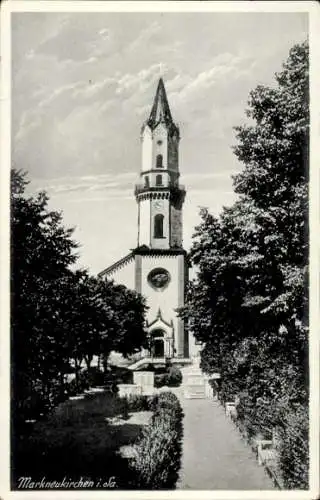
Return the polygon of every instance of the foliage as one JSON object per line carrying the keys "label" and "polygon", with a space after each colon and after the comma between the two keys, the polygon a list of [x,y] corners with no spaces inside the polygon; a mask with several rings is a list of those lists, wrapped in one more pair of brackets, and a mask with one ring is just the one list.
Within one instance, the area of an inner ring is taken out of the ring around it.
{"label": "foliage", "polygon": [[[116,350],[126,355],[134,352],[144,344],[146,336],[143,327],[146,308],[144,299],[134,292],[110,282],[90,276],[86,270],[72,270],[71,266],[76,263],[77,257],[75,253],[77,245],[72,238],[73,229],[64,229],[61,214],[48,208],[48,197],[43,191],[34,197],[27,197],[24,191],[28,182],[25,173],[13,169],[11,180],[11,320],[12,414],[15,421],[38,417],[40,413],[46,412],[66,396],[66,390],[73,392],[81,390],[92,384],[93,371],[88,375],[81,374],[81,364],[85,361],[89,371],[94,354],[104,359],[104,369],[108,368],[106,361],[111,350]],[[67,388],[65,384],[65,375],[70,372],[71,359],[75,368],[76,380]]]}
{"label": "foliage", "polygon": [[107,320],[107,327],[101,336],[102,350],[106,356],[113,350],[127,356],[141,349],[142,346],[146,347],[146,334],[143,328],[144,318],[147,309],[145,301],[142,297],[134,291],[128,289],[123,285],[118,285],[110,281],[100,279],[96,281],[96,295],[102,308],[102,314]]}
{"label": "foliage", "polygon": [[301,405],[297,405],[288,410],[287,407],[284,415],[283,426],[280,432],[280,463],[285,487],[289,489],[308,488],[309,462],[308,431],[309,427],[308,416],[305,411],[305,407]]}
{"label": "foliage", "polygon": [[155,387],[159,388],[164,386],[173,387],[177,387],[181,385],[182,379],[182,375],[181,371],[178,367],[174,366],[167,366],[165,372],[163,373],[155,373]]}
{"label": "foliage", "polygon": [[134,412],[144,411],[148,411],[150,410],[151,402],[152,398],[149,397],[151,396],[141,395],[131,395],[126,398],[127,399],[129,411]]}
{"label": "foliage", "polygon": [[169,385],[168,384],[168,375],[165,373],[161,374],[155,374],[154,379],[154,385],[157,389],[158,388]]}
{"label": "foliage", "polygon": [[151,424],[147,428],[142,431],[142,435],[139,441],[134,446],[135,455],[131,463],[131,468],[134,472],[135,478],[133,487],[141,489],[163,489],[174,488],[177,480],[181,461],[181,452],[182,448],[181,443],[183,430],[182,423],[183,413],[179,402],[176,396],[171,393],[163,393],[154,397],[151,406],[153,413]]}
{"label": "foliage", "polygon": [[[275,424],[284,427],[281,469],[287,476],[288,487],[304,487],[307,482],[306,469],[306,448],[285,447],[292,438],[298,416],[289,421],[284,416],[297,414],[291,409],[298,405],[307,416],[308,393],[308,184],[309,113],[308,92],[308,47],[305,42],[292,48],[282,71],[276,75],[276,85],[271,88],[260,86],[251,92],[247,112],[249,123],[236,128],[238,144],[233,150],[244,167],[241,173],[234,177],[234,188],[239,197],[232,207],[224,208],[219,217],[214,217],[204,208],[200,210],[201,221],[196,229],[191,254],[192,264],[198,268],[197,278],[188,287],[186,306],[180,313],[187,320],[197,340],[202,342],[201,367],[208,373],[219,371],[221,376],[220,395],[223,400],[231,400],[240,395],[239,415],[249,434],[269,433]],[[302,433],[304,444],[308,433]]]}
{"label": "foliage", "polygon": [[53,386],[68,362],[66,347],[67,341],[67,333],[63,326],[67,311],[67,306],[64,295],[65,285],[70,277],[69,267],[76,259],[74,252],[76,245],[71,239],[72,230],[65,230],[61,225],[61,214],[47,210],[47,196],[43,193],[39,193],[36,198],[26,198],[23,193],[27,182],[24,174],[13,170],[12,175],[11,208],[11,311],[13,395],[13,414],[17,416],[28,408],[27,401],[35,397],[42,399],[45,406],[51,403]]}
{"label": "foliage", "polygon": [[169,369],[167,385],[170,387],[177,387],[181,385],[182,379],[182,373],[180,369],[177,367],[173,366]]}

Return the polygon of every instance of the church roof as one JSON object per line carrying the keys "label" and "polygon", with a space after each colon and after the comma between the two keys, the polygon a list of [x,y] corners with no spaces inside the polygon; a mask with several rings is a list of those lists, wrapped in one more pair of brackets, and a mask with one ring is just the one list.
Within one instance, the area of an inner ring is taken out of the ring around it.
{"label": "church roof", "polygon": [[111,273],[120,269],[129,263],[134,257],[134,253],[131,251],[130,253],[99,273],[98,272],[98,277],[103,277],[107,276]]}
{"label": "church roof", "polygon": [[164,84],[163,80],[164,79],[160,78],[157,89],[153,104],[150,115],[146,123],[153,130],[160,122],[164,122],[168,126],[174,125],[169,105]]}

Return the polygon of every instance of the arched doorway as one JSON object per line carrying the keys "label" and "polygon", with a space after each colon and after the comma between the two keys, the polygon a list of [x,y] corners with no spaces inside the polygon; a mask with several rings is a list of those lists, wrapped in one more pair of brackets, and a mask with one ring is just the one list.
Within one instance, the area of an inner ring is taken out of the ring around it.
{"label": "arched doorway", "polygon": [[160,358],[164,357],[164,331],[160,329],[156,329],[151,332],[151,346],[150,344],[151,350],[151,356],[153,357]]}

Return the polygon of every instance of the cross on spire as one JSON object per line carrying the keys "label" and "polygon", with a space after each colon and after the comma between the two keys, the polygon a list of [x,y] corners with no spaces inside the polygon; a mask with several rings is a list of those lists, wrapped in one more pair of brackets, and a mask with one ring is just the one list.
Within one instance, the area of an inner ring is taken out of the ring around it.
{"label": "cross on spire", "polygon": [[164,65],[161,61],[159,64],[159,79],[163,77],[164,71]]}

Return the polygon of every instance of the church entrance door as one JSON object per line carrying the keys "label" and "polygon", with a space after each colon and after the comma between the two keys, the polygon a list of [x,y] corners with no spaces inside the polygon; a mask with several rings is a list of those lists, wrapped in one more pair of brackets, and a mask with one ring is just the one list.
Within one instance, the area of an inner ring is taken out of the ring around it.
{"label": "church entrance door", "polygon": [[164,357],[164,334],[163,330],[157,329],[158,330],[154,330],[151,334],[151,355],[154,357],[160,358]]}
{"label": "church entrance door", "polygon": [[154,357],[164,357],[164,343],[163,339],[156,339],[154,340],[153,349],[154,347],[153,352]]}

